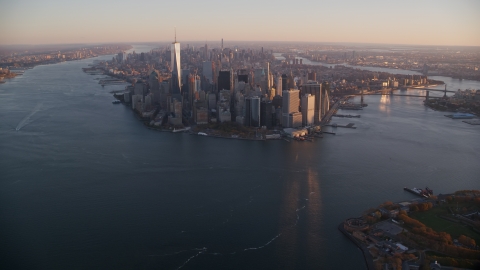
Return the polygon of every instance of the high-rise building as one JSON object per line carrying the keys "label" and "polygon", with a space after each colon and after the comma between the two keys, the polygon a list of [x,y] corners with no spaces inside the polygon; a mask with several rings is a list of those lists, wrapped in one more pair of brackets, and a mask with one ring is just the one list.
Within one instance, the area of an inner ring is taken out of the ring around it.
{"label": "high-rise building", "polygon": [[182,96],[187,96],[189,92],[189,88],[188,79],[190,74],[190,70],[188,69],[183,69],[185,70],[181,70],[181,88],[180,86]]}
{"label": "high-rise building", "polygon": [[188,86],[189,84],[188,91],[189,89],[188,97],[189,109],[192,109],[192,107],[194,103],[194,101],[198,99],[198,92],[200,89],[200,79],[198,75],[190,74],[188,80]]}
{"label": "high-rise building", "polygon": [[159,75],[157,71],[156,70],[152,70],[149,75],[149,81],[150,91],[153,95],[153,100],[152,100],[154,104],[158,104],[160,101],[160,94],[159,79]]}
{"label": "high-rise building", "polygon": [[278,75],[276,79],[277,79],[276,82],[276,95],[278,96],[282,96],[282,90],[283,92],[282,85],[282,76]]}
{"label": "high-rise building", "polygon": [[265,78],[265,72],[263,68],[258,68],[254,70],[254,84],[260,84],[262,80],[266,79]]}
{"label": "high-rise building", "polygon": [[[287,90],[283,91],[283,95],[282,116],[282,123],[283,127],[291,127],[295,126],[293,124],[297,125],[299,123],[291,123],[290,120],[291,120],[290,115],[299,112],[300,101],[299,98],[299,90],[297,89],[289,89],[291,90]],[[298,119],[298,115],[296,115],[295,119]],[[301,116],[300,118],[300,126],[301,124]]]}
{"label": "high-rise building", "polygon": [[322,113],[321,117],[323,118],[328,112],[330,108],[330,95],[329,97],[330,89],[329,82],[325,81],[322,83],[322,99],[321,97],[322,103]]}
{"label": "high-rise building", "polygon": [[313,125],[314,123],[314,114],[315,98],[313,95],[309,94],[303,94],[301,98],[301,103],[302,121],[302,125],[304,126]]}
{"label": "high-rise building", "polygon": [[202,64],[203,71],[203,75],[207,81],[208,80],[211,83],[213,83],[213,62],[209,61],[204,61]]}
{"label": "high-rise building", "polygon": [[302,88],[302,95],[309,94],[310,94],[314,97],[315,101],[314,106],[314,124],[320,124],[321,121],[324,114],[322,108],[323,101],[322,100],[322,85],[317,82],[311,81],[309,81],[309,82],[303,85]]}
{"label": "high-rise building", "polygon": [[244,118],[245,122],[245,126],[260,127],[261,122],[261,112],[260,97],[256,96],[252,97],[249,97],[245,98],[245,114]]}
{"label": "high-rise building", "polygon": [[289,89],[288,86],[288,78],[286,74],[282,74],[281,79],[282,77],[281,83],[282,81],[282,92]]}
{"label": "high-rise building", "polygon": [[288,88],[286,89],[292,89],[296,88],[296,84],[292,73],[291,71],[290,74],[288,76],[288,82],[287,86]]}
{"label": "high-rise building", "polygon": [[250,122],[252,127],[260,127],[260,109],[261,111],[260,104],[260,97],[252,97],[251,100],[251,104],[250,109],[251,107],[251,112],[250,117],[251,115],[251,120]]}
{"label": "high-rise building", "polygon": [[232,90],[231,87],[231,72],[228,70],[221,70],[223,71],[219,71],[218,82],[218,91],[223,90]]}
{"label": "high-rise building", "polygon": [[180,47],[180,43],[176,41],[176,37],[175,35],[175,40],[171,45],[171,70],[172,74],[171,81],[171,93],[174,94],[180,94],[181,92],[181,76]]}
{"label": "high-rise building", "polygon": [[208,49],[208,47],[207,43],[205,43],[204,52],[204,60],[206,61],[210,60]]}
{"label": "high-rise building", "polygon": [[261,116],[260,124],[261,126],[265,126],[269,129],[271,129],[273,126],[273,117],[272,115],[273,105],[271,101],[262,101],[260,106]]}

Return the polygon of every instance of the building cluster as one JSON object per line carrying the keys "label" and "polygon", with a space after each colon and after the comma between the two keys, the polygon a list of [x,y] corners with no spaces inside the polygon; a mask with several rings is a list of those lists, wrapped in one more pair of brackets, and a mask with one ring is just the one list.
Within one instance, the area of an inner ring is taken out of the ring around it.
{"label": "building cluster", "polygon": [[101,55],[112,54],[117,52],[120,50],[124,50],[132,47],[128,45],[99,45],[97,46],[89,46],[77,48],[62,48],[64,47],[57,48],[55,47],[51,48],[33,49],[29,50],[12,52],[8,54],[3,54],[0,60],[0,67],[9,67],[12,71],[16,68],[23,67],[32,67],[37,65],[57,63],[59,62],[76,60],[94,57]]}
{"label": "building cluster", "polygon": [[6,78],[9,79],[7,78],[12,78],[16,76],[17,74],[13,72],[12,72],[7,68],[1,68],[0,66],[0,83],[4,83],[4,79]]}
{"label": "building cluster", "polygon": [[445,96],[440,99],[431,99],[425,101],[425,105],[437,110],[464,113],[470,113],[475,115],[480,116],[480,90],[473,90],[469,89],[465,90],[458,89],[453,96],[449,97]]}
{"label": "building cluster", "polygon": [[336,46],[328,45],[315,50],[305,50],[302,56],[314,61],[322,62],[332,64],[341,64],[345,63],[357,66],[368,66],[410,70],[417,71],[430,76],[445,76],[462,79],[480,80],[480,53],[477,48],[455,47],[432,48],[428,46],[396,49],[386,48],[347,48],[344,46]]}
{"label": "building cluster", "polygon": [[458,100],[460,100],[468,102],[480,102],[480,90],[473,90],[469,89],[465,90],[458,89],[456,93],[455,93],[453,97]]}
{"label": "building cluster", "polygon": [[290,128],[319,125],[329,110],[331,96],[329,83],[317,81],[315,71],[285,69],[281,60],[275,60],[271,53],[263,49],[240,49],[236,47],[232,49],[223,47],[210,49],[208,43],[197,49],[193,46],[188,45],[181,50],[180,43],[175,41],[167,47],[140,54],[120,52],[110,61],[99,64],[109,75],[124,79],[132,83],[126,90],[122,97],[123,101],[131,104],[132,108],[144,117],[151,119],[150,124],[156,126],[169,126],[177,128],[193,124],[198,125],[212,123],[234,122],[248,127],[270,129],[277,127]]}

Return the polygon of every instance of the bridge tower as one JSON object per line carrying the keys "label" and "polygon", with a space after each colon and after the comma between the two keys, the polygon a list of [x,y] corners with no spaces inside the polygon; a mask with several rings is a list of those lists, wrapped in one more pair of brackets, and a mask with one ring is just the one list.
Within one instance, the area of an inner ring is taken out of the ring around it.
{"label": "bridge tower", "polygon": [[447,98],[447,94],[446,96],[447,90],[447,86],[445,83],[445,87],[444,94],[443,98]]}
{"label": "bridge tower", "polygon": [[426,93],[426,97],[425,101],[428,101],[429,99],[429,92],[427,89]]}

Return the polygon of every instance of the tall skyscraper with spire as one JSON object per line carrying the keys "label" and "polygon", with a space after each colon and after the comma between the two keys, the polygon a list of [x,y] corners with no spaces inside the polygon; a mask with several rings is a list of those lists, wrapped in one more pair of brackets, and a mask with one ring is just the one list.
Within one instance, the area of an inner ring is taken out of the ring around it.
{"label": "tall skyscraper with spire", "polygon": [[176,39],[176,30],[175,32],[175,40],[171,45],[171,68],[172,72],[171,83],[171,93],[174,94],[181,94],[181,72],[180,51],[180,44]]}

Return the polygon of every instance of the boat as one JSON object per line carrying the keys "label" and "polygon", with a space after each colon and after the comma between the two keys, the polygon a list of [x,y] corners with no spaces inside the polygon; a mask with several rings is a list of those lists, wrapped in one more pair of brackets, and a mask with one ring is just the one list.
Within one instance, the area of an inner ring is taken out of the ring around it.
{"label": "boat", "polygon": [[119,100],[115,100],[111,102],[114,104],[119,104],[122,102]]}
{"label": "boat", "polygon": [[404,190],[408,191],[416,195],[426,198],[428,198],[433,195],[433,191],[429,189],[427,190],[423,190],[415,187],[413,188],[404,187]]}
{"label": "boat", "polygon": [[451,116],[452,119],[471,119],[475,118],[475,115],[467,113],[456,113]]}

